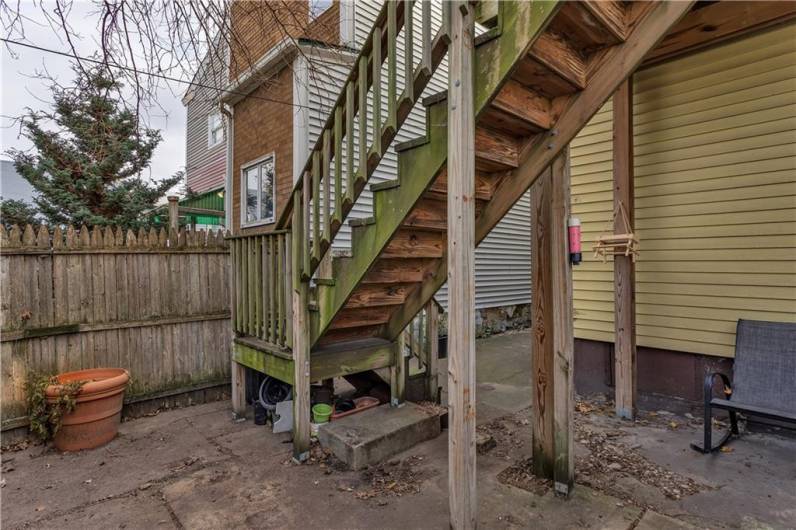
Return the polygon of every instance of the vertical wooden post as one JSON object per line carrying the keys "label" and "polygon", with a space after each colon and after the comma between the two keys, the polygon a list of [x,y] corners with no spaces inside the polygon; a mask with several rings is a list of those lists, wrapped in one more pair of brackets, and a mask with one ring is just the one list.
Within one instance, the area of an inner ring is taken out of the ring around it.
{"label": "vertical wooden post", "polygon": [[448,482],[451,529],[476,528],[477,514],[475,424],[475,347],[474,248],[475,243],[474,148],[475,127],[473,101],[473,45],[474,21],[472,9],[468,2],[456,1],[450,4],[449,87],[448,94],[448,237],[449,355],[448,359],[449,425],[449,477]]}
{"label": "vertical wooden post", "polygon": [[552,162],[551,244],[551,267],[553,338],[553,429],[554,457],[553,476],[556,493],[569,495],[574,482],[574,426],[573,422],[574,404],[574,352],[572,272],[569,259],[567,224],[570,214],[570,171],[569,146]]}
{"label": "vertical wooden post", "polygon": [[427,354],[427,382],[428,386],[427,391],[428,399],[434,402],[439,402],[439,381],[438,383],[439,342],[438,311],[436,302],[432,298],[427,307],[427,344],[426,348]]}
{"label": "vertical wooden post", "polygon": [[572,281],[568,250],[567,227],[570,206],[569,163],[568,148],[565,148],[533,186],[531,191],[532,209],[531,227],[532,241],[532,385],[533,427],[532,454],[533,470],[537,476],[553,479],[557,493],[568,495],[571,491],[574,476],[573,415],[574,400],[573,365],[574,344],[572,314]]}
{"label": "vertical wooden post", "polygon": [[245,382],[246,380],[245,367],[233,360],[231,362],[231,394],[233,412],[236,418],[240,418],[245,416],[246,408],[246,387]]}
{"label": "vertical wooden post", "polygon": [[553,347],[552,290],[556,287],[552,286],[551,235],[552,172],[548,168],[537,180],[531,188],[531,249],[532,295],[531,318],[532,402],[532,462],[534,475],[545,478],[553,478],[554,451],[553,424],[553,366],[554,352]]}
{"label": "vertical wooden post", "polygon": [[[617,417],[634,420],[636,408],[636,341],[635,318],[635,267],[631,256],[614,256],[615,340],[615,400]],[[615,215],[614,226],[615,233],[627,233],[633,230],[634,218],[634,190],[632,77],[622,83],[613,97],[613,162],[614,206],[616,211],[620,202],[624,208],[631,226],[626,226],[622,215]]]}
{"label": "vertical wooden post", "polygon": [[405,332],[401,332],[396,339],[395,344],[395,357],[393,366],[390,369],[390,384],[391,398],[390,402],[391,406],[396,407],[401,405],[405,399],[405,393],[407,374],[407,359],[405,355]]}
{"label": "vertical wooden post", "polygon": [[309,456],[310,440],[310,359],[308,297],[309,282],[302,280],[301,268],[302,252],[310,252],[304,247],[306,234],[304,234],[301,207],[294,207],[292,223],[292,269],[293,273],[292,308],[293,351],[294,374],[293,397],[293,459],[299,462],[307,460]]}
{"label": "vertical wooden post", "polygon": [[179,228],[179,213],[178,196],[167,196],[168,206],[169,228],[177,231]]}

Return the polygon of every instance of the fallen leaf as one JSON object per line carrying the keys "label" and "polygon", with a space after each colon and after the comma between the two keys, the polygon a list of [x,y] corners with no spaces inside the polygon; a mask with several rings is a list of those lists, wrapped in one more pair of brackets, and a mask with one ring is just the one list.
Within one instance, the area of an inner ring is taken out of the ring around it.
{"label": "fallen leaf", "polygon": [[734,451],[734,448],[727,446],[723,446],[719,449],[723,453],[730,453]]}

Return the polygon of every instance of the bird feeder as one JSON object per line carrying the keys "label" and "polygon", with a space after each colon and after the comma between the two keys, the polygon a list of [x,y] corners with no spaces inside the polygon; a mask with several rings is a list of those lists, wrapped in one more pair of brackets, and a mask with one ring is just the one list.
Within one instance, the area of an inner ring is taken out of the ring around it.
{"label": "bird feeder", "polygon": [[609,256],[623,256],[630,257],[634,263],[639,252],[639,243],[638,239],[632,230],[632,226],[626,211],[621,201],[619,201],[613,213],[613,225],[618,228],[616,221],[620,217],[624,225],[624,230],[620,233],[606,234],[598,237],[593,248],[595,259],[601,258],[603,262],[606,262]]}

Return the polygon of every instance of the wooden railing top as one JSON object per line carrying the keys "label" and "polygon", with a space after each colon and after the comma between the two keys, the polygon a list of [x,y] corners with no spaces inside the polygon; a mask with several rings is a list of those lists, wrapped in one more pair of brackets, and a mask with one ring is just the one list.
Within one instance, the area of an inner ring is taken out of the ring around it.
{"label": "wooden railing top", "polygon": [[193,231],[182,228],[178,231],[152,228],[148,229],[141,228],[137,231],[107,226],[90,228],[83,226],[78,229],[71,225],[65,227],[57,226],[53,228],[43,225],[35,227],[29,224],[22,228],[14,224],[9,230],[0,224],[0,254],[40,252],[68,252],[110,250],[117,251],[185,251],[209,250],[226,251],[227,247],[223,230],[211,231],[200,230]]}
{"label": "wooden railing top", "polygon": [[[374,43],[374,35],[378,29],[384,45],[380,48],[386,51],[387,31],[381,31],[387,22],[389,5],[393,0],[389,0],[384,2],[378,15],[373,24],[366,40],[356,58],[352,63],[352,67],[332,108],[343,108],[342,120],[345,119],[346,86],[357,81],[359,76],[358,66],[362,57],[367,58],[373,49]],[[281,228],[290,224],[295,194],[302,189],[305,174],[312,170],[313,158],[313,153],[321,152],[323,148],[324,137],[321,133],[310,151],[304,167],[299,174],[285,206],[277,222],[277,226]],[[399,27],[403,22],[404,2],[396,2],[396,21]],[[322,130],[334,131],[335,112],[331,111]],[[355,100],[354,105],[355,112],[357,104]]]}
{"label": "wooden railing top", "polygon": [[291,232],[285,228],[281,230],[272,230],[272,231],[256,233],[230,234],[225,235],[225,240],[230,240],[252,238],[260,237],[265,236],[274,236]]}

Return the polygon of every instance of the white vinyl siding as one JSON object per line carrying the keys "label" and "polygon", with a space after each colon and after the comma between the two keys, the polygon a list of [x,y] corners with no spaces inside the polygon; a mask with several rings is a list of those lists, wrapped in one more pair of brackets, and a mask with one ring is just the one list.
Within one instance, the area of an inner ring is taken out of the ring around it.
{"label": "white vinyl siding", "polygon": [[[636,225],[641,247],[636,280],[638,345],[722,356],[733,356],[736,320],[740,318],[796,322],[796,47],[796,25],[790,24],[642,70],[634,76],[635,193]],[[613,342],[613,263],[595,263],[589,250],[598,235],[609,229],[612,209],[611,105],[610,100],[572,143],[572,177],[573,211],[583,221],[584,263],[574,269],[575,327],[576,337]]]}
{"label": "white vinyl siding", "polygon": [[[228,72],[223,61],[225,53],[222,51],[216,54],[206,55],[193,80],[197,85],[190,87],[190,92],[184,99],[186,110],[186,155],[185,166],[187,186],[194,192],[201,193],[224,186],[226,169],[226,149],[224,128],[225,120],[220,116],[218,101],[221,91],[220,87],[226,86]],[[220,118],[221,129],[219,133],[222,141],[214,144],[210,139],[210,118],[214,114]]]}
{"label": "white vinyl siding", "polygon": [[[529,201],[526,194],[476,250],[476,303],[479,308],[499,306],[530,302],[530,284]],[[310,109],[308,116],[308,150],[316,142],[351,67],[341,61],[313,61],[308,80]],[[360,46],[366,39],[381,8],[381,1],[368,0],[354,2],[356,46]],[[398,133],[392,145],[426,135],[425,109],[419,100]],[[369,181],[373,183],[397,179],[397,155],[391,147]],[[445,59],[424,91],[423,97],[447,90],[447,59]],[[352,210],[350,218],[360,218],[372,215],[372,193],[366,188]],[[414,18],[418,28],[415,32],[415,63],[419,63],[422,46],[419,27],[422,16],[422,3],[416,2],[414,9]],[[397,48],[399,63],[397,70],[398,94],[404,84],[403,51],[404,30],[399,35]],[[335,240],[334,248],[347,249],[350,245],[350,228],[345,223]],[[432,10],[432,35],[436,33],[442,22],[441,2],[434,2]],[[386,67],[382,72],[383,85],[382,92],[384,103],[381,119],[386,119]],[[445,286],[436,296],[444,306],[447,299]],[[355,147],[355,158],[359,152]]]}

